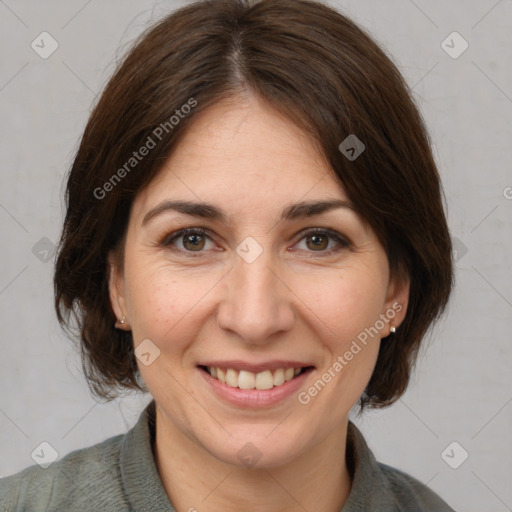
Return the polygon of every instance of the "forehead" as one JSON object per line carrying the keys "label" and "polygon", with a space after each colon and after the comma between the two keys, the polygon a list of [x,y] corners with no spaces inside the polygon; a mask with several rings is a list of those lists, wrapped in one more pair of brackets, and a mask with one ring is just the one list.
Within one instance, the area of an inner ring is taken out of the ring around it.
{"label": "forehead", "polygon": [[142,215],[160,201],[175,199],[214,202],[243,216],[244,212],[281,210],[283,204],[314,198],[348,200],[343,188],[333,175],[332,170],[309,136],[291,121],[254,95],[245,95],[225,100],[196,115],[182,138],[161,170],[145,190],[141,191],[134,204],[133,214]]}

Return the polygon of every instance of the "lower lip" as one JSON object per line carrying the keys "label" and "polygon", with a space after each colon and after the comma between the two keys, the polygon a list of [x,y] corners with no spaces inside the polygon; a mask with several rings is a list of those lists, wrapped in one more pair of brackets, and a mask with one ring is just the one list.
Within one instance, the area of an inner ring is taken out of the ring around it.
{"label": "lower lip", "polygon": [[291,380],[267,390],[259,390],[255,389],[249,390],[245,390],[229,386],[212,377],[209,373],[199,367],[198,370],[217,396],[235,406],[247,408],[257,408],[268,407],[283,401],[298,391],[313,370],[313,368],[308,369]]}

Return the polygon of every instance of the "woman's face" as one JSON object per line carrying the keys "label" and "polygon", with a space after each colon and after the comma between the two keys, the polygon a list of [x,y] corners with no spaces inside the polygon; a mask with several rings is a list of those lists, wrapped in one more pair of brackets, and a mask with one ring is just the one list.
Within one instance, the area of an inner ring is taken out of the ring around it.
{"label": "woman's face", "polygon": [[[389,335],[390,325],[399,325],[405,313],[408,288],[390,282],[387,255],[373,232],[352,209],[347,195],[303,132],[254,96],[243,96],[232,102],[222,102],[198,116],[157,177],[136,197],[130,215],[122,270],[114,268],[111,281],[111,300],[118,319],[125,315],[132,332],[141,375],[157,404],[157,425],[225,462],[241,466],[250,459],[268,468],[289,462],[313,449],[330,436],[344,433],[349,410],[359,398],[373,373],[381,337]],[[184,214],[171,206],[176,201],[204,205]],[[339,201],[338,206],[323,210],[298,205]],[[303,372],[288,380],[296,367]],[[195,228],[185,236],[178,230]]]}

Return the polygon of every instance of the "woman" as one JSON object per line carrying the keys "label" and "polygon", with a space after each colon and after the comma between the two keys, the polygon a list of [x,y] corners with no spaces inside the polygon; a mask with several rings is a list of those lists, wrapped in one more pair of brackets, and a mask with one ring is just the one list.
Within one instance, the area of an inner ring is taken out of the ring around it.
{"label": "woman", "polygon": [[6,510],[198,511],[243,510],[347,512],[358,511],[452,511],[440,497],[409,475],[377,462],[348,413],[357,402],[361,409],[391,405],[404,393],[421,340],[447,303],[452,285],[451,247],[438,175],[423,122],[397,69],[373,40],[351,21],[319,2],[280,0],[261,1],[219,0],[193,3],[168,16],[141,37],[110,80],[88,122],[67,182],[67,210],[55,271],[56,310],[62,325],[79,329],[84,370],[94,394],[109,400],[121,389],[147,390],[153,398],[131,431],[72,453],[43,470],[37,465],[0,481],[0,505]]}

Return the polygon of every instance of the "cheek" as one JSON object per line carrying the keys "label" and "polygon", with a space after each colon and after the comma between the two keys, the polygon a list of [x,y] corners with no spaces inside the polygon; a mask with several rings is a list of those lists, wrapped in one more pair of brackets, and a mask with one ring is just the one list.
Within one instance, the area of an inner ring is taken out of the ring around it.
{"label": "cheek", "polygon": [[378,354],[380,343],[380,334],[375,326],[381,315],[386,293],[386,284],[381,274],[368,268],[346,269],[328,282],[309,286],[311,310],[314,314],[309,315],[312,325],[326,351],[326,357],[317,378],[327,383],[328,393],[318,392],[325,385],[317,384],[303,391],[307,397],[315,397],[317,407],[325,413],[331,423],[335,424],[358,400],[365,388],[372,374]]}
{"label": "cheek", "polygon": [[134,340],[136,345],[144,339],[149,338],[163,351],[176,354],[182,352],[195,336],[200,326],[199,319],[203,310],[205,301],[205,295],[213,286],[215,282],[212,276],[208,276],[177,271],[169,268],[166,264],[152,262],[147,263],[134,257],[131,261],[127,261],[125,269],[130,315]]}
{"label": "cheek", "polygon": [[341,349],[367,327],[374,325],[380,314],[385,301],[386,285],[382,275],[369,268],[353,268],[344,269],[328,276],[310,276],[297,279],[296,284],[297,294],[311,312],[308,316],[315,325],[314,330],[320,333],[325,333],[326,338],[331,340],[330,344]]}

